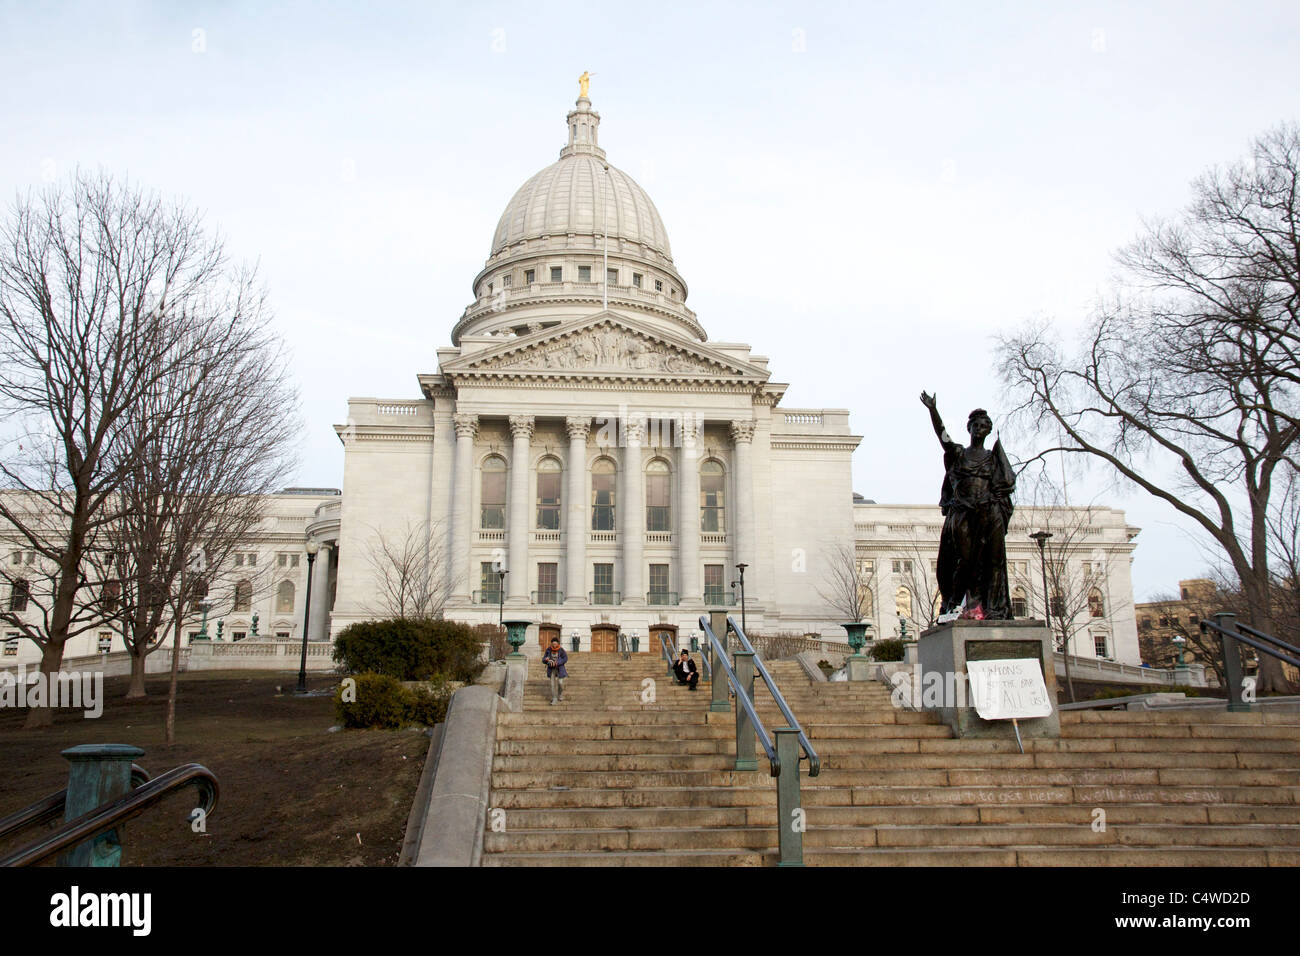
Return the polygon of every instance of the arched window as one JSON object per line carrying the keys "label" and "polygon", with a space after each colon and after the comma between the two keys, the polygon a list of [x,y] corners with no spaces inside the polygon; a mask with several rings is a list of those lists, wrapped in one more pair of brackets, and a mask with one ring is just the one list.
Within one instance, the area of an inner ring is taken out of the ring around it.
{"label": "arched window", "polygon": [[491,456],[483,462],[481,482],[481,529],[490,530],[505,529],[506,479],[506,464],[504,459],[498,456]]}
{"label": "arched window", "polygon": [[276,607],[277,613],[290,613],[294,610],[295,596],[295,586],[293,582],[288,580],[283,580],[278,587]]}
{"label": "arched window", "polygon": [[247,612],[251,609],[252,586],[247,579],[237,582],[235,586],[234,603],[233,611],[237,613],[240,612]]}
{"label": "arched window", "polygon": [[538,530],[560,530],[561,491],[561,466],[558,460],[552,457],[546,457],[539,462],[537,468],[537,511],[536,526]]}
{"label": "arched window", "polygon": [[913,615],[913,604],[911,591],[906,587],[898,587],[896,594],[896,609],[898,616],[911,619]]}
{"label": "arched window", "polygon": [[1027,595],[1023,587],[1016,587],[1012,593],[1011,602],[1012,618],[1025,618],[1029,616]]}
{"label": "arched window", "polygon": [[701,532],[720,533],[725,531],[725,472],[720,462],[710,458],[700,465]]}
{"label": "arched window", "polygon": [[613,462],[607,458],[600,458],[592,465],[592,506],[591,531],[615,531],[616,470]]}
{"label": "arched window", "polygon": [[671,530],[670,485],[670,470],[668,465],[663,459],[655,458],[648,464],[646,471],[646,531],[651,532],[666,532]]}
{"label": "arched window", "polygon": [[1088,598],[1089,613],[1091,617],[1103,617],[1105,614],[1103,595],[1099,589],[1094,588],[1090,590]]}

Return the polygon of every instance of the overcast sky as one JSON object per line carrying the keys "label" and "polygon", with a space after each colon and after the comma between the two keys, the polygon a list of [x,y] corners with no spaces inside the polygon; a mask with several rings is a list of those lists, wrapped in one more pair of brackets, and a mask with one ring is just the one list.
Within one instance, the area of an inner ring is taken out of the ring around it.
{"label": "overcast sky", "polygon": [[[784,406],[847,407],[863,442],[854,459],[854,488],[881,503],[935,501],[942,464],[918,392],[937,389],[942,413],[958,429],[973,405],[1000,412],[991,336],[1039,314],[1074,328],[1113,276],[1112,252],[1135,235],[1143,217],[1174,214],[1188,201],[1188,182],[1206,167],[1242,157],[1252,136],[1300,114],[1300,3],[965,3],[607,4],[601,3],[351,4],[15,3],[0,3],[0,191],[6,197],[66,176],[78,164],[119,174],[197,206],[237,258],[258,262],[292,353],[307,423],[299,485],[340,485],[343,453],[331,425],[345,421],[348,396],[418,397],[416,374],[432,371],[485,260],[499,214],[522,182],[558,157],[581,71],[592,71],[591,96],[610,161],[639,181],[659,207],[695,312],[713,340],[749,342],[789,387]],[[1108,497],[1142,528],[1133,572],[1139,600],[1202,572],[1208,561],[1170,508],[1135,495]]]}

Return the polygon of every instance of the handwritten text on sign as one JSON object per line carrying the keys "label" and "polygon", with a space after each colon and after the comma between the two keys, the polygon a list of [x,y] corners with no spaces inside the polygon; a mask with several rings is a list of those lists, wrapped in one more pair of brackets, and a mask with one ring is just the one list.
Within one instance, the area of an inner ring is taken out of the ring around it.
{"label": "handwritten text on sign", "polygon": [[1050,716],[1052,708],[1039,662],[1035,659],[1010,659],[1006,660],[967,661],[966,666],[975,708],[980,717],[987,720],[1036,718]]}

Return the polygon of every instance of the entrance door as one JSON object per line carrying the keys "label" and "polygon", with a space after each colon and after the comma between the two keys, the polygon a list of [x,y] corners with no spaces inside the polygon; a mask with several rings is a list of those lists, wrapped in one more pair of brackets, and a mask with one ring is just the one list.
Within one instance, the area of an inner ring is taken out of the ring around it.
{"label": "entrance door", "polygon": [[539,644],[543,650],[548,648],[551,640],[554,638],[562,638],[560,626],[553,624],[541,624],[539,627]]}
{"label": "entrance door", "polygon": [[648,651],[657,656],[663,656],[661,638],[672,652],[676,639],[676,628],[665,626],[658,626],[650,628],[650,637]]}
{"label": "entrance door", "polygon": [[617,640],[618,628],[613,625],[598,625],[591,628],[591,648],[593,652],[602,653],[613,653],[617,651]]}

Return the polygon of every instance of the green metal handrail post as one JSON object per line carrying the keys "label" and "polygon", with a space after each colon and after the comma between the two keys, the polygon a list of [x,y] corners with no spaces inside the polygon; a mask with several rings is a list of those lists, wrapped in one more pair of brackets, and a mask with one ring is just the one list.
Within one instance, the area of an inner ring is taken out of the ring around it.
{"label": "green metal handrail post", "polygon": [[[734,668],[740,685],[735,706],[736,752],[734,769],[748,771],[757,769],[755,745],[755,728],[739,698],[740,693],[744,693],[750,702],[754,703],[754,654],[746,651],[736,651],[734,657]],[[795,759],[797,764],[797,752]]]}
{"label": "green metal handrail post", "polygon": [[778,866],[803,866],[803,835],[805,818],[801,805],[799,765],[799,730],[791,727],[779,727],[774,730],[776,750],[780,764],[780,771],[777,781]]}
{"label": "green metal handrail post", "polygon": [[[710,708],[710,712],[725,712],[729,710],[729,687],[725,676],[719,681],[718,676],[720,670],[716,658],[716,652],[710,641],[705,653],[710,654],[710,675],[712,690]],[[709,624],[715,636],[719,636],[720,642],[725,650],[727,642],[727,615],[725,610],[712,610],[709,614]]]}
{"label": "green metal handrail post", "polygon": [[1231,712],[1251,711],[1251,704],[1243,699],[1243,681],[1244,675],[1240,646],[1233,636],[1237,633],[1235,613],[1221,612],[1214,615],[1216,622],[1222,630],[1220,634],[1224,661],[1224,673],[1229,699],[1227,710]]}
{"label": "green metal handrail post", "polygon": [[[64,821],[71,821],[131,791],[132,761],[145,753],[141,748],[123,744],[88,744],[68,748],[61,753],[70,763]],[[60,855],[59,866],[119,867],[122,851],[119,831],[115,829],[78,845]]]}

